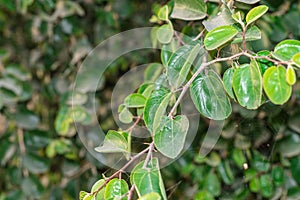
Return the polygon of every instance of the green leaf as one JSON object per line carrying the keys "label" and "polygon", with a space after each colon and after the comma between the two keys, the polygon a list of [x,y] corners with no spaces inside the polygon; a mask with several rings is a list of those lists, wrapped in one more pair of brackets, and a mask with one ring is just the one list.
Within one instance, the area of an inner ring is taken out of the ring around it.
{"label": "green leaf", "polygon": [[168,62],[170,58],[173,54],[177,48],[177,44],[174,39],[173,41],[172,39],[171,43],[163,45],[161,49],[161,59],[163,66],[167,67],[168,63]]}
{"label": "green leaf", "polygon": [[239,168],[242,168],[244,163],[248,162],[247,161],[244,154],[242,150],[238,149],[235,148],[233,151],[232,155],[233,159]]}
{"label": "green leaf", "polygon": [[272,170],[272,179],[275,185],[278,186],[282,185],[284,182],[284,172],[283,168],[279,166],[275,166]]}
{"label": "green leaf", "polygon": [[292,92],[292,88],[286,81],[286,70],[283,66],[279,66],[277,67],[273,66],[273,67],[268,68],[264,74],[263,79],[263,86],[266,93],[271,102],[277,105],[281,105],[288,101],[290,97]]}
{"label": "green leaf", "polygon": [[92,118],[91,114],[83,107],[81,106],[74,106],[70,111],[70,116],[73,118],[69,120],[71,121],[72,119],[76,122],[81,122],[83,124],[89,124],[91,122]]}
{"label": "green leaf", "polygon": [[261,0],[237,0],[235,1],[240,2],[248,4],[254,4],[260,1]]}
{"label": "green leaf", "polygon": [[122,179],[114,178],[107,183],[105,191],[105,200],[123,200],[127,200],[127,196],[120,198],[121,197],[129,191],[128,185],[126,181]]}
{"label": "green leaf", "polygon": [[207,50],[212,50],[216,49],[220,47],[231,40],[238,34],[238,30],[232,26],[221,26],[212,30],[205,36],[204,40],[204,44]]}
{"label": "green leaf", "polygon": [[163,71],[163,66],[159,63],[152,63],[148,65],[144,73],[144,80],[150,82],[155,82],[157,78],[158,78],[161,73],[162,69]]}
{"label": "green leaf", "polygon": [[68,106],[64,105],[59,109],[58,115],[56,116],[55,123],[55,130],[61,135],[66,135],[69,130],[70,124],[72,119],[71,118],[69,114],[69,110]]}
{"label": "green leaf", "polygon": [[231,12],[229,8],[225,5],[223,4],[220,9],[220,11],[216,16],[210,17],[206,20],[205,20],[201,23],[204,25],[205,29],[209,31],[213,30],[213,29],[221,26],[230,25],[234,24],[234,21],[231,16]]}
{"label": "green leaf", "polygon": [[300,183],[300,157],[298,156],[292,158],[290,164],[291,162],[291,167],[290,165],[292,175],[295,180],[296,180],[299,185]]}
{"label": "green leaf", "polygon": [[274,49],[274,57],[278,58],[279,59],[284,61],[288,61],[292,59],[294,55],[300,52],[300,41],[296,40],[294,40],[288,39],[290,40],[285,40],[276,45]]}
{"label": "green leaf", "polygon": [[180,47],[171,57],[168,62],[167,67],[167,77],[170,85],[175,89],[176,89],[182,85],[186,79],[187,76],[189,72],[193,62],[197,56],[201,48],[202,47],[198,44],[194,45],[194,42],[193,44]]}
{"label": "green leaf", "polygon": [[131,108],[137,108],[144,107],[146,102],[146,98],[143,95],[136,93],[132,94],[131,94],[125,98],[124,103],[126,107]]}
{"label": "green leaf", "polygon": [[221,120],[225,119],[230,115],[232,110],[229,98],[227,96],[224,90],[223,84],[218,74],[211,70],[210,70],[207,75],[201,74],[195,78],[190,87],[191,97],[196,107],[201,114],[208,118],[216,120]]}
{"label": "green leaf", "polygon": [[262,16],[268,11],[268,7],[264,5],[260,5],[260,6],[255,7],[248,12],[246,16],[246,20],[247,24],[248,25],[252,23],[258,19]]}
{"label": "green leaf", "polygon": [[223,78],[223,82],[224,88],[228,95],[233,99],[234,99],[233,86],[233,82],[234,68],[228,68],[224,73]]}
{"label": "green leaf", "polygon": [[232,18],[237,22],[241,24],[243,27],[244,25],[243,21],[244,17],[244,13],[240,11],[235,12],[237,13],[232,14]]}
{"label": "green leaf", "polygon": [[163,44],[167,44],[170,43],[173,37],[174,33],[174,31],[172,23],[169,20],[168,23],[163,25],[158,28],[157,33],[156,31],[158,41]]}
{"label": "green leaf", "polygon": [[175,0],[175,3],[171,16],[173,18],[185,20],[198,20],[202,19],[206,17],[206,13],[207,9],[206,5],[203,0]]}
{"label": "green leaf", "polygon": [[283,155],[284,156],[288,157],[292,157],[298,155],[300,152],[300,138],[299,134],[292,134],[285,137],[278,141],[277,142],[276,147],[276,151]]}
{"label": "green leaf", "polygon": [[79,196],[79,200],[83,200],[88,194],[89,196],[89,193],[85,191],[80,191]]}
{"label": "green leaf", "polygon": [[158,17],[159,19],[164,21],[168,21],[168,17],[169,13],[168,5],[165,5],[159,9],[158,13]]}
{"label": "green leaf", "polygon": [[149,193],[145,195],[144,195],[137,200],[161,200],[161,198],[159,194],[155,192],[150,192],[152,193]]}
{"label": "green leaf", "polygon": [[300,67],[300,52],[298,53],[296,53],[292,58],[292,60],[297,67]]}
{"label": "green leaf", "polygon": [[49,170],[50,164],[50,160],[46,159],[45,157],[41,157],[32,153],[28,153],[23,157],[22,162],[23,167],[27,169],[30,172],[36,174],[43,173]]}
{"label": "green leaf", "polygon": [[229,185],[233,184],[234,180],[234,177],[231,169],[229,164],[227,160],[226,160],[222,162],[221,162],[217,169],[222,179],[225,184]]}
{"label": "green leaf", "polygon": [[296,83],[296,75],[295,71],[292,66],[288,66],[286,74],[286,80],[288,84],[292,86],[293,85]]}
{"label": "green leaf", "polygon": [[[98,180],[95,184],[94,182],[94,185],[92,186],[91,193],[92,193],[96,192],[105,182],[105,180],[103,179]],[[93,200],[102,200],[104,199],[105,191],[105,187],[104,187],[99,191],[98,191],[96,195],[95,194]]]}
{"label": "green leaf", "polygon": [[102,153],[108,153],[123,152],[123,153],[128,151],[128,147],[126,138],[120,133],[116,131],[112,130],[109,130],[105,137],[103,144],[100,146],[95,148],[96,151]]}
{"label": "green leaf", "polygon": [[208,175],[206,177],[204,182],[204,186],[207,190],[208,191],[216,197],[220,195],[221,193],[221,184],[219,179],[215,173],[211,171],[210,171]]}
{"label": "green leaf", "polygon": [[157,90],[154,90],[153,92],[147,101],[145,106],[144,113],[144,120],[147,127],[151,133],[154,133],[156,129],[157,129],[161,122],[162,117],[164,114],[168,105],[171,95],[171,94],[167,88],[162,87]]}
{"label": "green leaf", "polygon": [[259,180],[261,193],[263,197],[267,198],[271,197],[274,191],[272,181],[271,176],[267,174],[263,174],[265,175],[261,175]]}
{"label": "green leaf", "polygon": [[[261,33],[260,29],[256,26],[252,26],[248,29],[247,29],[245,37],[246,41],[253,41],[261,39]],[[242,32],[239,32],[239,33],[234,39],[232,43],[234,44],[235,43],[241,43],[243,39],[242,34]]]}
{"label": "green leaf", "polygon": [[249,184],[250,191],[257,193],[260,189],[260,183],[258,178],[256,177],[252,179]]}
{"label": "green leaf", "polygon": [[123,105],[121,105],[120,108],[119,119],[122,123],[128,124],[132,122],[133,120],[133,116],[131,112]]}
{"label": "green leaf", "polygon": [[261,105],[262,93],[262,79],[259,67],[256,61],[252,60],[250,64],[245,64],[241,66],[236,69],[235,70],[233,78],[233,88],[238,101],[240,105],[249,109],[256,109]]}
{"label": "green leaf", "polygon": [[184,146],[185,140],[188,131],[189,123],[189,122],[187,117],[183,115],[179,115],[172,119],[170,117],[164,116],[163,115],[162,122],[160,125],[160,128],[155,132],[154,137],[154,143],[156,148],[164,155],[171,158],[175,158],[179,155],[182,150]]}
{"label": "green leaf", "polygon": [[34,114],[34,113],[30,111],[25,109],[20,109],[14,116],[14,118],[17,124],[20,128],[31,130],[36,128],[38,125],[40,121],[39,117]]}
{"label": "green leaf", "polygon": [[148,165],[144,168],[143,169],[144,161],[141,162],[137,165],[136,166],[131,173],[130,178],[131,184],[134,184],[139,197],[141,197],[144,195],[154,192],[158,193],[163,200],[167,200],[162,178],[160,173],[159,162],[158,164],[158,159],[154,157],[149,161]]}

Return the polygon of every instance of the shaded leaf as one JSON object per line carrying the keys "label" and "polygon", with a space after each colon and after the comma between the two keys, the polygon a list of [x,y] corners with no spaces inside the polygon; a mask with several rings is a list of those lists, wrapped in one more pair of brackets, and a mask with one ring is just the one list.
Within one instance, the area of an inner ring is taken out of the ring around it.
{"label": "shaded leaf", "polygon": [[21,110],[15,114],[14,117],[15,120],[17,124],[20,128],[31,130],[36,128],[38,125],[40,121],[39,117],[37,116],[32,112],[28,110]]}
{"label": "shaded leaf", "polygon": [[286,80],[289,85],[294,85],[296,82],[296,74],[294,69],[292,68],[294,67],[288,66],[286,74]]}
{"label": "shaded leaf", "polygon": [[260,185],[260,189],[262,196],[267,198],[272,196],[273,192],[274,192],[272,180],[270,175],[266,174],[262,174],[264,175],[261,175],[259,181]]}
{"label": "shaded leaf", "polygon": [[121,105],[121,112],[119,114],[119,120],[123,123],[128,124],[132,122],[133,120],[133,116],[131,112],[123,105]]}
{"label": "shaded leaf", "polygon": [[205,20],[202,22],[206,30],[210,31],[214,29],[215,28],[222,26],[234,24],[234,21],[231,16],[231,13],[228,7],[224,5],[221,8],[221,12],[216,16],[212,17],[214,18],[210,18],[207,20]]}
{"label": "shaded leaf", "polygon": [[152,193],[149,193],[145,195],[144,195],[137,200],[161,200],[161,198],[159,194],[155,192],[150,192]]}
{"label": "shaded leaf", "polygon": [[282,139],[278,141],[277,142],[276,147],[276,151],[280,153],[284,156],[288,157],[292,157],[298,155],[300,152],[300,136],[297,134],[292,134],[288,136],[287,136]]}
{"label": "shaded leaf", "polygon": [[233,86],[233,82],[234,68],[231,68],[227,69],[224,73],[223,78],[223,82],[224,88],[227,93],[230,97],[234,99]]}
{"label": "shaded leaf", "polygon": [[300,52],[298,53],[297,53],[292,57],[292,61],[294,62],[297,67],[300,67]]}
{"label": "shaded leaf", "polygon": [[205,185],[204,185],[207,190],[216,197],[220,195],[221,193],[221,185],[220,181],[218,177],[214,172],[210,171],[206,177],[205,180]]}

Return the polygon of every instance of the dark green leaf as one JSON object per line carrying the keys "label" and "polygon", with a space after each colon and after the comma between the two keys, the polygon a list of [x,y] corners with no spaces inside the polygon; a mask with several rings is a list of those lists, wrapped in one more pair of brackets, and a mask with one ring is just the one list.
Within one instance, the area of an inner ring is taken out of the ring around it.
{"label": "dark green leaf", "polygon": [[204,185],[207,190],[208,191],[216,197],[220,195],[221,193],[221,184],[219,179],[215,173],[211,171],[210,171],[208,175],[206,176],[205,181],[205,185]]}
{"label": "dark green leaf", "polygon": [[263,197],[267,198],[271,197],[274,191],[272,181],[271,176],[267,174],[263,174],[265,175],[261,175],[259,180],[260,186],[260,190]]}
{"label": "dark green leaf", "polygon": [[161,200],[161,198],[159,194],[155,192],[150,192],[152,193],[149,193],[145,195],[144,195],[137,200]]}
{"label": "dark green leaf", "polygon": [[43,157],[38,156],[32,153],[27,153],[23,158],[22,163],[24,168],[25,168],[31,172],[37,174],[46,172],[49,168],[50,163],[49,160]]}
{"label": "dark green leaf", "polygon": [[297,134],[292,134],[285,137],[278,141],[277,140],[276,148],[277,152],[279,152],[284,156],[288,157],[292,157],[298,155],[300,152],[300,136]]}
{"label": "dark green leaf", "polygon": [[227,93],[230,97],[234,99],[233,86],[233,82],[234,68],[230,68],[226,70],[223,76],[223,82],[224,88]]}
{"label": "dark green leaf", "polygon": [[292,175],[299,185],[300,183],[300,157],[298,156],[294,157],[291,160],[291,169]]}
{"label": "dark green leaf", "polygon": [[36,128],[38,125],[40,121],[38,117],[32,112],[28,110],[21,110],[13,116],[17,124],[20,128],[31,130]]}
{"label": "dark green leaf", "polygon": [[224,162],[221,162],[217,169],[222,179],[225,184],[230,185],[233,183],[234,179],[234,178],[230,165],[229,167],[229,163],[226,161],[222,161]]}
{"label": "dark green leaf", "polygon": [[201,74],[193,81],[190,87],[190,91],[192,99],[196,107],[201,114],[208,118],[216,120],[222,120],[226,118],[230,115],[232,111],[230,101],[226,94],[224,90],[223,84],[218,74],[211,70],[210,70],[207,75]]}

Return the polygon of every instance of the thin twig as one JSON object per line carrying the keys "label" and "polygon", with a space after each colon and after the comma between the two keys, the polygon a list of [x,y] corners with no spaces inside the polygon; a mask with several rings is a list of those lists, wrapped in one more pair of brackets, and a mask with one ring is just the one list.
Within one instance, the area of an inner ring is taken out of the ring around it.
{"label": "thin twig", "polygon": [[135,186],[134,183],[129,191],[127,197],[128,195],[128,200],[131,200],[133,196],[135,190]]}
{"label": "thin twig", "polygon": [[202,37],[206,29],[205,28],[192,40],[194,41],[198,40],[201,36]]}

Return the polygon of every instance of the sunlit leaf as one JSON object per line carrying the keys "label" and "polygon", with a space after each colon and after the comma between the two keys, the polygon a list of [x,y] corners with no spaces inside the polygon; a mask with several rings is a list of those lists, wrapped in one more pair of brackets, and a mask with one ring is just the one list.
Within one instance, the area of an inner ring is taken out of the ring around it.
{"label": "sunlit leaf", "polygon": [[205,18],[207,9],[205,2],[202,0],[175,0],[175,3],[171,16],[173,18],[185,20],[199,20]]}
{"label": "sunlit leaf", "polygon": [[96,151],[102,153],[108,153],[123,152],[127,152],[128,150],[128,146],[126,138],[120,133],[116,131],[112,130],[109,130],[105,137],[103,144],[100,146],[95,148]]}
{"label": "sunlit leaf", "polygon": [[247,13],[246,17],[246,21],[248,25],[252,23],[258,19],[262,16],[268,11],[268,7],[264,5],[261,5],[253,8]]}
{"label": "sunlit leaf", "polygon": [[[107,183],[105,190],[105,200],[113,200],[118,199],[123,200],[127,200],[127,196],[125,195],[129,190],[128,185],[126,181],[122,179],[115,178],[111,180]],[[124,195],[126,196],[122,198],[119,198],[123,196]]]}
{"label": "sunlit leaf", "polygon": [[276,45],[274,49],[274,56],[279,59],[285,61],[291,60],[294,55],[300,52],[300,41],[296,40],[287,39],[289,40],[285,40]]}

